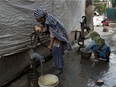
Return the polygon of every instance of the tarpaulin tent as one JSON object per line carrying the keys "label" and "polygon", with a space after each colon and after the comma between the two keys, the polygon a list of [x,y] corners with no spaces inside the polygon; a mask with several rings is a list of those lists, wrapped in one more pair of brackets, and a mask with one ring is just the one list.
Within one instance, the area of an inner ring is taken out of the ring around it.
{"label": "tarpaulin tent", "polygon": [[[1,0],[0,5],[0,51],[3,50],[5,51],[5,48],[8,52],[8,50],[12,50],[14,48],[20,47],[21,44],[28,43],[30,40],[29,35],[32,31],[33,26],[37,23],[33,15],[34,10],[39,7],[40,9],[44,10],[50,14],[51,14],[60,20],[64,25],[68,32],[69,35],[72,30],[78,29],[80,28],[80,24],[81,18],[84,14],[85,8],[85,0]],[[2,52],[1,53],[2,55]]]}
{"label": "tarpaulin tent", "polygon": [[[85,7],[85,0],[1,0],[0,3],[0,71],[1,69],[0,74],[1,74],[0,79],[0,86],[9,81],[13,78],[17,76],[22,71],[23,71],[26,66],[29,65],[29,61],[30,55],[29,50],[26,49],[26,46],[29,45],[30,41],[30,36],[29,38],[30,33],[32,33],[34,25],[38,24],[34,17],[33,13],[35,9],[39,7],[40,9],[44,10],[48,13],[51,14],[61,21],[64,25],[69,35],[73,29],[74,30],[81,28],[80,27],[80,22],[82,18],[80,18],[84,15]],[[37,52],[45,57],[49,55],[51,53],[49,53],[47,48],[43,47],[40,45],[39,47],[38,45],[38,50]]]}

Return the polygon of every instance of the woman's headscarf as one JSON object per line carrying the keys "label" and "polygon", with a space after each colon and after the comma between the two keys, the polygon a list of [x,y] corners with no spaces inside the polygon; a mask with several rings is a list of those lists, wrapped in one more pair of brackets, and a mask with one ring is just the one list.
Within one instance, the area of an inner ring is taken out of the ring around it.
{"label": "woman's headscarf", "polygon": [[40,19],[42,17],[47,15],[47,13],[45,11],[38,9],[36,11],[35,9],[34,16],[36,19]]}
{"label": "woman's headscarf", "polygon": [[104,45],[105,42],[106,41],[99,36],[97,36],[93,39],[98,46],[101,47]]}

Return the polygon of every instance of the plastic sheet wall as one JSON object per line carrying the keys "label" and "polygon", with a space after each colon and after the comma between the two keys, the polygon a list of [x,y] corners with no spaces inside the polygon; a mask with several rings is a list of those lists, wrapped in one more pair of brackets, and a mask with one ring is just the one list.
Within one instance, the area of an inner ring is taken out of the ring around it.
{"label": "plastic sheet wall", "polygon": [[81,16],[85,15],[84,14],[85,8],[85,0],[1,0],[0,3],[0,50],[11,48],[21,44],[21,43],[25,43],[29,41],[30,40],[29,36],[32,31],[33,26],[37,23],[33,15],[34,10],[39,7],[39,8],[44,10],[50,14],[54,15],[57,18],[63,23],[68,32],[68,34],[70,34],[72,30],[79,29],[80,27]]}

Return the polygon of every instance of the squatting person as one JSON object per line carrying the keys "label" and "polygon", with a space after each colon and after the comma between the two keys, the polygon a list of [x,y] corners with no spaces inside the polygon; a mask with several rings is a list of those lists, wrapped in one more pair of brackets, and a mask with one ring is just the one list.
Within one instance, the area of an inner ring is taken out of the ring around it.
{"label": "squatting person", "polygon": [[87,36],[84,38],[91,38],[92,40],[90,44],[86,47],[86,50],[90,50],[88,49],[92,50],[93,54],[94,52],[95,58],[96,60],[94,61],[96,61],[100,59],[106,61],[104,62],[109,62],[110,57],[109,59],[109,57],[111,52],[110,47],[106,44],[104,39],[100,37],[100,36],[97,32],[93,31],[95,32],[92,32]]}

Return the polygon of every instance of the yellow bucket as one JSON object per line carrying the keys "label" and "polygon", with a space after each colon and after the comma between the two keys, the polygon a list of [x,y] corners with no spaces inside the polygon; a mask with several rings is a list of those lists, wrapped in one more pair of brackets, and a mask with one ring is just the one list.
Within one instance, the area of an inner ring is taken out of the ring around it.
{"label": "yellow bucket", "polygon": [[43,75],[38,78],[38,83],[40,87],[57,87],[57,86],[59,82],[59,80],[57,76],[52,74],[45,74],[47,75]]}

